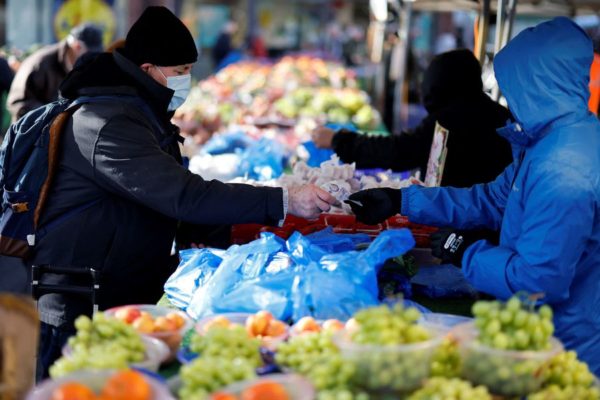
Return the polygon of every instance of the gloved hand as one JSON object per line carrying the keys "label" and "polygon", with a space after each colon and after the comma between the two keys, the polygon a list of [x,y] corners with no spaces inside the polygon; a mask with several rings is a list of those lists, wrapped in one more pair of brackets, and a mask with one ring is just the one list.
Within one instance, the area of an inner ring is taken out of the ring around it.
{"label": "gloved hand", "polygon": [[432,255],[442,260],[442,262],[452,264],[458,267],[462,267],[462,258],[467,248],[477,241],[485,239],[497,244],[498,238],[498,233],[493,231],[485,230],[467,231],[463,231],[450,228],[446,228],[430,234]]}
{"label": "gloved hand", "polygon": [[373,225],[381,222],[394,215],[399,214],[401,207],[401,189],[382,188],[380,189],[369,189],[357,192],[349,196],[348,200],[344,201],[349,205],[359,221],[366,224]]}

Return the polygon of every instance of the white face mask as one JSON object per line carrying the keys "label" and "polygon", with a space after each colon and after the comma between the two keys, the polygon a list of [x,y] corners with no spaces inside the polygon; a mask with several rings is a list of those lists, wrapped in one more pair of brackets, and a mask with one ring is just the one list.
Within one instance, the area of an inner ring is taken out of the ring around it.
{"label": "white face mask", "polygon": [[156,67],[163,76],[167,81],[167,87],[175,92],[170,102],[168,107],[168,111],[174,111],[184,103],[190,91],[191,87],[191,74],[175,76],[166,77],[160,68]]}

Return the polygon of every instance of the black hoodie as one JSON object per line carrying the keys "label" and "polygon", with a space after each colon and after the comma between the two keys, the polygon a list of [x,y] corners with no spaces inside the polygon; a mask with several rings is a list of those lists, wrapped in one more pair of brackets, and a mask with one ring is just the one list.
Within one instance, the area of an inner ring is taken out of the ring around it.
{"label": "black hoodie", "polygon": [[469,50],[455,50],[435,57],[426,71],[422,87],[424,105],[429,113],[414,130],[397,136],[385,137],[369,137],[345,131],[337,133],[333,140],[333,148],[343,161],[347,163],[356,162],[358,168],[389,168],[396,171],[403,171],[420,168],[424,177],[431,147],[436,121],[449,130],[448,152],[441,186],[469,187],[478,183],[490,182],[497,177],[512,160],[512,154],[510,144],[496,133],[496,129],[502,127],[511,116],[507,109],[492,101],[482,90],[481,69],[477,60]]}

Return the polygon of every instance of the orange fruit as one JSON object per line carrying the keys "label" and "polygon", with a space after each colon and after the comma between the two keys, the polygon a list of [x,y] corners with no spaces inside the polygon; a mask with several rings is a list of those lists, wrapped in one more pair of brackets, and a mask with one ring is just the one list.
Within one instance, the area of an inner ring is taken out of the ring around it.
{"label": "orange fruit", "polygon": [[271,381],[266,381],[260,382],[246,389],[242,393],[242,400],[290,400],[290,397],[287,392],[284,386],[278,383]]}
{"label": "orange fruit", "polygon": [[96,396],[94,392],[87,386],[82,384],[73,382],[69,382],[62,385],[53,391],[51,398],[51,400],[95,400]]}
{"label": "orange fruit", "polygon": [[238,398],[234,395],[226,393],[222,393],[218,392],[218,393],[213,394],[210,399],[211,400],[238,400]]}
{"label": "orange fruit", "polygon": [[107,381],[103,389],[102,396],[103,396],[112,400],[150,400],[152,395],[152,390],[149,384],[146,380],[143,375],[138,372],[130,370],[118,372]]}

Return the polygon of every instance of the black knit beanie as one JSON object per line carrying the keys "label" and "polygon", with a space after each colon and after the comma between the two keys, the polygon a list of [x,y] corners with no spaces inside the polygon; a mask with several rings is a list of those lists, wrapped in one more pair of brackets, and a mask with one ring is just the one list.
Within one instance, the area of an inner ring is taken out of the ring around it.
{"label": "black knit beanie", "polygon": [[136,64],[150,63],[161,66],[174,66],[197,62],[198,55],[194,39],[185,25],[167,8],[160,6],[153,6],[147,8],[133,25],[126,36],[125,46],[122,52],[129,59]]}

